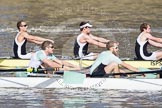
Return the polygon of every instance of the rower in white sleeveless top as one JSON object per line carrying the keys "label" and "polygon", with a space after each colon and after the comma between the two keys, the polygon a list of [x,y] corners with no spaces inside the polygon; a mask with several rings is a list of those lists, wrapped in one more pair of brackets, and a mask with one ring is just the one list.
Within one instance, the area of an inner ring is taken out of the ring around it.
{"label": "rower in white sleeveless top", "polygon": [[80,24],[80,28],[81,34],[77,36],[77,39],[75,40],[74,49],[74,56],[77,58],[78,57],[82,59],[91,59],[91,60],[96,58],[97,57],[97,53],[89,53],[88,50],[88,44],[91,44],[96,45],[100,47],[106,47],[106,44],[109,40],[99,37],[95,36],[91,34],[90,29],[92,27],[91,23],[90,25],[89,22],[81,22]]}
{"label": "rower in white sleeveless top", "polygon": [[14,51],[15,58],[28,59],[30,59],[33,53],[34,52],[27,53],[26,50],[26,44],[28,41],[34,43],[38,44],[42,44],[44,40],[45,41],[48,40],[52,42],[54,42],[53,40],[47,39],[41,37],[30,35],[28,34],[27,29],[28,25],[22,20],[17,22],[17,27],[19,31],[14,40],[13,53]]}
{"label": "rower in white sleeveless top", "polygon": [[142,25],[141,23],[140,30],[141,32],[136,41],[135,50],[136,55],[138,60],[158,60],[162,58],[162,51],[158,50],[160,51],[151,52],[148,52],[147,48],[148,44],[153,45],[151,46],[162,48],[162,38],[159,38],[151,35],[151,28],[149,24],[145,23],[143,23]]}

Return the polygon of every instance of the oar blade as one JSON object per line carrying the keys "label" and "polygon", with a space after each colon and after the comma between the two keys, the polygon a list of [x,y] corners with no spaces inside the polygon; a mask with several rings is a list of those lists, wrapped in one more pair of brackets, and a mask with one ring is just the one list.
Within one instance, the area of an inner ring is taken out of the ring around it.
{"label": "oar blade", "polygon": [[14,73],[16,74],[16,77],[27,77],[28,76],[28,72],[25,72],[21,71],[23,72],[18,72]]}
{"label": "oar blade", "polygon": [[83,84],[83,82],[86,77],[86,75],[81,73],[70,71],[65,71],[63,77],[64,83],[67,84]]}

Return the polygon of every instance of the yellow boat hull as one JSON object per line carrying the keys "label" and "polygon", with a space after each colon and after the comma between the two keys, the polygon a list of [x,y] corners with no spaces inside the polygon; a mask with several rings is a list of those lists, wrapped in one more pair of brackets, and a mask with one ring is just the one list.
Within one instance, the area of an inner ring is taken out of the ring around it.
{"label": "yellow boat hull", "polygon": [[[27,67],[29,63],[29,60],[15,59],[0,59],[0,68],[10,68],[23,67]],[[149,68],[161,68],[162,62],[162,61],[141,61],[130,60],[126,61],[123,61],[135,67],[140,68],[138,67]],[[94,61],[88,60],[64,60],[66,61],[73,64],[77,65],[81,67],[87,67],[93,64]]]}

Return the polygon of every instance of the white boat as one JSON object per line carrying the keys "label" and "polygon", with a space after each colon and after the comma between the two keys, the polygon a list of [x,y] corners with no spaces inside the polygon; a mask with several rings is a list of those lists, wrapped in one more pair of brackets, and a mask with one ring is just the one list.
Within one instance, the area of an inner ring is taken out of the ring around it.
{"label": "white boat", "polygon": [[[10,87],[23,88],[21,87],[28,88],[79,88],[98,89],[105,89],[110,90],[108,89],[133,90],[158,90],[162,90],[162,79],[156,78],[131,78],[88,78],[81,76],[75,76],[71,75],[73,76],[69,78],[70,77],[64,78],[66,77],[55,77],[51,78],[45,77],[7,77],[1,76],[0,79],[0,87]],[[1,59],[0,62],[0,70],[14,68],[18,66],[20,67],[24,67],[28,64],[29,60],[13,59]],[[162,61],[124,61],[136,67],[153,68],[160,68],[162,63],[160,62]],[[80,64],[80,62],[83,67],[85,67],[90,65],[94,62],[85,60],[82,61],[78,60],[66,60],[69,62],[75,64]],[[68,82],[67,79],[70,79]]]}
{"label": "white boat", "polygon": [[69,88],[67,89],[77,88],[81,90],[83,89],[81,88],[88,89],[104,89],[108,90],[112,89],[119,90],[135,90],[157,91],[162,90],[162,79],[144,79],[128,78],[130,79],[124,78],[86,78],[82,81],[81,82],[73,83],[66,82],[63,78],[59,78],[35,77],[0,77],[0,87],[6,87],[25,88]]}

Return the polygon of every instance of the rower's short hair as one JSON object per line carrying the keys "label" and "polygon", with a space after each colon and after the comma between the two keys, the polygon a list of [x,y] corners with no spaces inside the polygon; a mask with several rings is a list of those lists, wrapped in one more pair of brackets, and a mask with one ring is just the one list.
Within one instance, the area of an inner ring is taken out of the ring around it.
{"label": "rower's short hair", "polygon": [[19,31],[20,29],[21,23],[25,21],[23,20],[21,20],[17,22],[17,27]]}
{"label": "rower's short hair", "polygon": [[106,47],[108,51],[111,47],[114,47],[114,43],[119,43],[115,41],[110,41],[106,43]]}
{"label": "rower's short hair", "polygon": [[145,28],[146,30],[149,24],[147,23],[142,23],[140,26],[140,32],[143,32]]}
{"label": "rower's short hair", "polygon": [[41,46],[41,49],[43,50],[47,49],[45,48],[48,47],[50,44],[54,46],[54,43],[50,41],[44,41]]}

